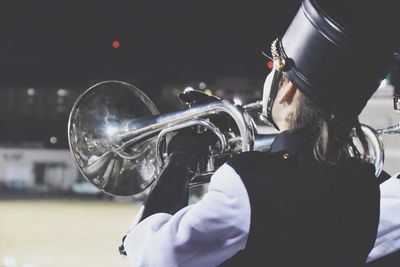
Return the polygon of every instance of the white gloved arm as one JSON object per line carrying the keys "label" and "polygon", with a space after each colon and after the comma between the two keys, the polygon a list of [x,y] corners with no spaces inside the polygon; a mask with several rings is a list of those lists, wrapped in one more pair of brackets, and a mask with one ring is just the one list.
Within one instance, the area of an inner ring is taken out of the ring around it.
{"label": "white gloved arm", "polygon": [[380,185],[381,194],[380,213],[380,218],[376,241],[373,249],[370,253],[367,262],[372,261],[394,252],[400,249],[400,179],[397,178],[398,174],[395,175]]}
{"label": "white gloved arm", "polygon": [[229,165],[225,164],[212,176],[208,191],[198,203],[184,208],[173,215],[162,213],[158,213],[150,216],[133,227],[126,237],[124,244],[131,266],[149,266],[153,267],[162,266],[189,266],[194,267],[217,266],[245,247],[250,226],[250,203],[245,187],[239,176]]}

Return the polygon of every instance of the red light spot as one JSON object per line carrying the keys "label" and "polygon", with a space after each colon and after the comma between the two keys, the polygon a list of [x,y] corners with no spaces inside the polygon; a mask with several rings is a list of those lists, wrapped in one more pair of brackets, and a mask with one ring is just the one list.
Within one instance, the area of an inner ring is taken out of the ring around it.
{"label": "red light spot", "polygon": [[274,68],[273,67],[273,62],[274,61],[270,60],[266,63],[266,66],[270,69]]}
{"label": "red light spot", "polygon": [[120,47],[120,42],[116,40],[114,42],[113,40],[112,47],[116,49]]}

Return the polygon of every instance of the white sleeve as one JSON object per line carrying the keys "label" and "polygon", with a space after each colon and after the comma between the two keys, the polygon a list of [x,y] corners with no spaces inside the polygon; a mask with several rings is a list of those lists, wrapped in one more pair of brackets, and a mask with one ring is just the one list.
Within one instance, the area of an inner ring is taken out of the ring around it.
{"label": "white sleeve", "polygon": [[186,207],[173,215],[162,213],[152,215],[133,227],[125,239],[124,246],[131,265],[137,267],[179,266],[202,267],[219,265],[245,247],[250,227],[250,206],[248,194],[240,177],[229,165],[225,164],[217,170],[211,178],[208,191],[199,202],[193,205]]}
{"label": "white sleeve", "polygon": [[400,179],[396,178],[397,174],[380,185],[381,194],[380,213],[380,218],[377,236],[373,250],[370,253],[368,257],[368,262],[382,257],[400,249]]}

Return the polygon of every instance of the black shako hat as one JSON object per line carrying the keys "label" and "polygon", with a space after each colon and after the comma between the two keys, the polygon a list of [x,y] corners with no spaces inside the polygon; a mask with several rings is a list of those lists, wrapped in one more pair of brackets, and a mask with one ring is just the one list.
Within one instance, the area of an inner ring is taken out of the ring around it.
{"label": "black shako hat", "polygon": [[390,40],[381,24],[377,12],[363,1],[358,2],[350,0],[304,0],[299,10],[284,35],[276,43],[276,49],[281,60],[276,64],[286,76],[305,96],[314,101],[323,109],[337,116],[357,116],[362,110],[369,99],[378,87],[380,82],[389,72],[393,63],[393,51]]}

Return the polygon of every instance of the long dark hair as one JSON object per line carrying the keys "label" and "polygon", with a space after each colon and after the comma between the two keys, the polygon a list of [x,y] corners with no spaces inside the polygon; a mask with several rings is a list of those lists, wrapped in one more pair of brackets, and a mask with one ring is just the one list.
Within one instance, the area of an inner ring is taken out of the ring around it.
{"label": "long dark hair", "polygon": [[[369,152],[368,148],[368,144],[361,128],[358,118],[350,117],[341,117],[333,115],[317,106],[316,103],[305,96],[300,91],[299,100],[296,112],[291,122],[291,132],[300,131],[308,135],[312,140],[314,144],[313,152],[317,161],[324,163],[335,165],[342,161],[347,159],[350,157],[357,157],[366,162],[366,156]],[[351,135],[352,131],[359,140],[363,151],[363,157],[358,151],[353,143]],[[352,155],[349,151],[353,151]]]}

